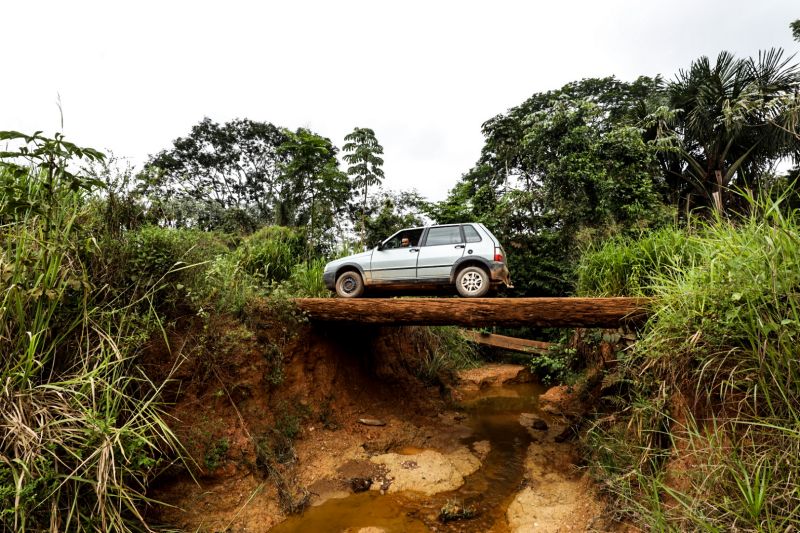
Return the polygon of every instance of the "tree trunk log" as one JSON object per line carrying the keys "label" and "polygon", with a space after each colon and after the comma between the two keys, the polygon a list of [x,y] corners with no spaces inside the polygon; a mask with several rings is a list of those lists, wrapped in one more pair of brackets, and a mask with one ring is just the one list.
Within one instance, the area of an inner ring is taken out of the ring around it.
{"label": "tree trunk log", "polygon": [[314,321],[343,322],[388,325],[456,325],[469,327],[504,326],[571,327],[617,327],[624,323],[638,323],[646,319],[650,300],[646,298],[621,298],[401,298],[365,298],[361,299],[327,298],[294,299],[296,306]]}
{"label": "tree trunk log", "polygon": [[463,333],[465,338],[469,341],[477,344],[494,347],[517,352],[542,354],[547,352],[552,343],[532,340],[487,333],[471,330],[464,330]]}

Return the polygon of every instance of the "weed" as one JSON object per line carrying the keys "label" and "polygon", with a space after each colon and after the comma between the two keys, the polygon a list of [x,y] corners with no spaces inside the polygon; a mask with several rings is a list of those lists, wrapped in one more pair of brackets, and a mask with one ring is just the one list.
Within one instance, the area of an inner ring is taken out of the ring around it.
{"label": "weed", "polygon": [[471,519],[477,516],[477,511],[474,506],[467,504],[460,500],[454,498],[447,501],[440,510],[439,516],[439,520],[444,523],[459,520]]}
{"label": "weed", "polygon": [[339,430],[340,424],[336,417],[336,415],[332,405],[333,400],[333,396],[327,396],[321,404],[317,414],[318,421],[322,424],[323,429],[331,431]]}
{"label": "weed", "polygon": [[418,370],[418,376],[425,381],[431,383],[437,381],[441,374],[467,368],[473,368],[479,364],[477,353],[473,345],[469,343],[461,332],[460,328],[448,326],[428,327],[415,328],[422,357],[422,363]]}
{"label": "weed", "polygon": [[220,466],[225,462],[229,448],[229,442],[227,438],[222,437],[212,442],[210,446],[207,449],[204,456],[204,461],[205,467],[209,470],[214,470]]}
{"label": "weed", "polygon": [[287,467],[296,461],[296,456],[293,445],[296,438],[299,434],[301,422],[310,415],[310,410],[305,406],[297,402],[290,404],[283,401],[277,409],[273,428],[255,440],[256,458],[256,465],[266,477],[273,481],[278,489],[279,499],[282,509],[288,514],[300,512],[307,506],[310,500],[310,493],[287,475]]}
{"label": "weed", "polygon": [[550,347],[546,353],[536,355],[530,358],[529,364],[532,373],[538,376],[542,383],[547,386],[562,383],[574,383],[577,376],[574,370],[577,350],[562,344],[558,344]]}

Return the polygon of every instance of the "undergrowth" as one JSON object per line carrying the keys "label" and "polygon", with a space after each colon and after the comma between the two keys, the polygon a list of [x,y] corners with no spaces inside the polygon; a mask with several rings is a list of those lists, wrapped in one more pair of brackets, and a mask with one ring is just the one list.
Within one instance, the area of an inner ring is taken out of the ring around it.
{"label": "undergrowth", "polygon": [[77,147],[57,136],[51,140],[38,134],[27,136],[14,132],[0,132],[0,139],[13,145],[0,162],[0,379],[0,527],[10,531],[128,531],[148,529],[139,510],[147,506],[145,491],[148,481],[180,451],[178,443],[164,421],[158,400],[161,384],[152,382],[135,364],[138,349],[151,334],[158,331],[161,324],[150,303],[155,289],[146,287],[122,301],[114,291],[95,282],[113,275],[89,269],[112,263],[94,260],[99,253],[96,235],[83,223],[92,218],[85,198],[98,183],[68,170],[69,160],[101,160],[102,153]]}
{"label": "undergrowth", "polygon": [[798,212],[784,207],[781,199],[762,198],[752,203],[749,217],[700,223],[693,230],[663,230],[638,241],[614,241],[583,258],[580,285],[585,294],[648,294],[654,296],[652,315],[634,349],[620,355],[620,366],[606,378],[606,386],[617,385],[621,410],[599,419],[588,434],[586,443],[593,471],[613,496],[619,514],[653,530],[683,530],[783,532],[800,529],[800,290],[800,221]]}
{"label": "undergrowth", "polygon": [[425,381],[430,382],[438,380],[442,374],[451,373],[460,369],[473,368],[480,364],[480,360],[474,346],[463,335],[460,328],[452,326],[441,326],[437,327],[424,327],[414,328],[419,338],[420,345],[425,348],[422,353],[423,357],[419,371],[419,377]]}

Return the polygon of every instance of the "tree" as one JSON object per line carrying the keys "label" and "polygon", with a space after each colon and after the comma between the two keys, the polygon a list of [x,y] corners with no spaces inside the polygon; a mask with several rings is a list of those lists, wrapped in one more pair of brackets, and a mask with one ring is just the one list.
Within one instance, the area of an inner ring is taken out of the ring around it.
{"label": "tree", "polygon": [[[298,226],[309,225],[309,247],[319,246],[323,230],[333,225],[336,217],[344,211],[350,190],[346,176],[339,170],[336,156],[337,150],[329,139],[316,135],[303,127],[294,132],[283,130],[287,140],[279,147],[279,153],[285,158],[281,170],[287,182],[292,184],[289,194],[285,194],[278,208],[280,223]],[[320,204],[319,197],[324,197],[326,201]]]}
{"label": "tree", "polygon": [[799,19],[789,24],[792,31],[794,39],[799,42],[800,42],[800,19]]}
{"label": "tree", "polygon": [[361,241],[362,247],[366,246],[366,214],[368,187],[372,185],[380,185],[384,177],[384,173],[382,169],[383,160],[380,156],[383,152],[383,148],[378,142],[372,129],[356,127],[353,131],[345,137],[346,143],[343,148],[346,153],[344,160],[350,165],[346,173],[353,178],[353,188],[363,191],[363,196],[361,214]]}
{"label": "tree", "polygon": [[773,104],[780,102],[800,89],[800,70],[779,48],[759,53],[757,58],[737,59],[729,52],[720,52],[714,64],[705,56],[694,61],[688,70],[681,70],[667,88],[669,108],[660,110],[659,123],[663,145],[679,154],[685,163],[680,175],[690,187],[687,208],[696,205],[724,211],[732,200],[729,193],[732,186],[750,189],[758,186],[757,182],[778,160],[798,154],[798,143],[791,133],[776,125],[773,119],[775,108]]}
{"label": "tree", "polygon": [[611,77],[570,83],[558,90],[535,94],[520,105],[486,122],[482,129],[486,140],[479,162],[464,175],[445,201],[430,206],[427,214],[440,223],[471,220],[485,223],[507,246],[508,257],[518,295],[555,295],[571,291],[572,269],[580,244],[593,236],[630,232],[661,223],[664,217],[662,182],[660,177],[658,151],[648,140],[655,138],[655,128],[644,127],[643,120],[658,105],[661,88],[661,79],[642,77],[630,84]]}
{"label": "tree", "polygon": [[383,190],[370,197],[366,205],[352,206],[350,219],[362,222],[364,234],[362,241],[369,247],[374,246],[400,229],[424,225],[422,214],[427,204],[416,190],[396,192]]}
{"label": "tree", "polygon": [[177,225],[198,226],[205,229],[222,229],[252,231],[260,225],[276,222],[276,206],[294,184],[287,182],[281,170],[286,160],[279,147],[288,140],[283,130],[267,122],[257,122],[247,119],[237,119],[221,125],[206,118],[192,128],[189,135],[175,140],[171,149],[162,151],[151,157],[140,176],[143,191],[149,196],[154,208],[177,218],[167,221]]}

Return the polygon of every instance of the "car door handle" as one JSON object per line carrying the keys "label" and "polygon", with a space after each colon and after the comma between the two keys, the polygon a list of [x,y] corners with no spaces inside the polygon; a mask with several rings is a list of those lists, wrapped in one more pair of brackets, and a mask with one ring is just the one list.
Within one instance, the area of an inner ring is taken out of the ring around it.
{"label": "car door handle", "polygon": [[460,248],[462,249],[466,247],[465,246],[464,244],[458,244],[460,245],[455,245],[454,249],[455,247],[456,249]]}
{"label": "car door handle", "polygon": [[409,250],[411,251],[409,252],[419,252],[419,248],[413,248]]}

